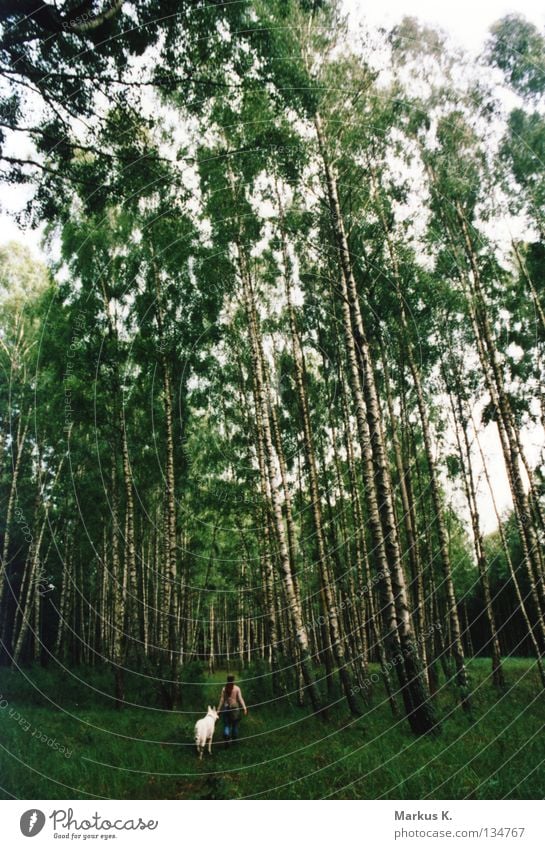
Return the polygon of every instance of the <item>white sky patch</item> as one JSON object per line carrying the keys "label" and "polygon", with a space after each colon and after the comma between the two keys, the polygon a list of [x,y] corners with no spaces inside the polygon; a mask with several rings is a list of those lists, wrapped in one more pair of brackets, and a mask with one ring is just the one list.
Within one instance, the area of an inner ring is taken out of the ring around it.
{"label": "white sky patch", "polygon": [[475,55],[480,52],[488,36],[490,25],[507,14],[516,13],[523,15],[538,26],[545,27],[545,5],[532,0],[477,0],[423,0],[387,0],[381,3],[362,3],[358,0],[344,0],[343,5],[344,11],[349,14],[350,22],[354,28],[361,22],[389,29],[396,25],[406,16],[414,17],[429,25],[441,28],[456,43]]}

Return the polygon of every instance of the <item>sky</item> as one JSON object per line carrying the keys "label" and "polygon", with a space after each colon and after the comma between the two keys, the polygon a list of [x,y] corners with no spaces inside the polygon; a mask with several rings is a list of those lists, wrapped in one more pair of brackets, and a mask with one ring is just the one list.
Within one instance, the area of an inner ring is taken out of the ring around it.
{"label": "sky", "polygon": [[353,21],[365,20],[374,25],[391,27],[397,23],[405,16],[413,16],[427,23],[440,27],[448,33],[463,47],[472,52],[478,52],[485,42],[490,25],[502,16],[514,12],[521,14],[539,26],[545,28],[545,2],[541,0],[483,0],[382,0],[371,2],[360,2],[360,0],[344,0],[344,6]]}
{"label": "sky", "polygon": [[[545,29],[545,0],[519,0],[515,3],[510,0],[380,0],[366,3],[359,0],[344,0],[344,7],[355,29],[360,22],[389,29],[406,16],[416,17],[424,23],[438,27],[447,33],[456,44],[475,55],[481,52],[487,38],[490,26],[504,15],[515,12],[523,15],[541,28]],[[9,212],[21,209],[30,194],[27,187],[4,187],[0,211],[0,245],[12,239],[26,243],[37,257],[41,256],[39,232],[20,231]],[[485,452],[493,470],[494,488],[500,510],[508,508],[511,502],[509,490],[501,455],[501,450],[495,429],[488,427],[484,435]],[[479,508],[485,532],[493,530],[496,525],[496,519],[487,489],[481,480]],[[525,447],[532,462],[536,460],[543,436],[541,432],[525,436]]]}

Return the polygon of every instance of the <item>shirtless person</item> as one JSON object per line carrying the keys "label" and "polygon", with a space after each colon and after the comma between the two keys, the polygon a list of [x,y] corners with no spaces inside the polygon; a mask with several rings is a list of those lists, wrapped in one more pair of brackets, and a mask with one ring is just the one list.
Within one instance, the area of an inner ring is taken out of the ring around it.
{"label": "shirtless person", "polygon": [[226,743],[238,738],[238,725],[240,717],[240,707],[246,716],[248,712],[239,686],[234,683],[234,675],[228,675],[226,684],[222,689],[217,711],[218,710],[222,718],[223,724],[223,736]]}

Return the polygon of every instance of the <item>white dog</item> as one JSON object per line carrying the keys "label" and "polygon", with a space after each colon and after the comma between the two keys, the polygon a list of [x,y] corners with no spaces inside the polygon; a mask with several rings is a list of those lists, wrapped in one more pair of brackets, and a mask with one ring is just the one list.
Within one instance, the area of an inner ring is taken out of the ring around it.
{"label": "white dog", "polygon": [[208,711],[206,716],[195,723],[195,741],[200,760],[202,760],[203,752],[206,745],[208,742],[208,750],[211,755],[211,748],[215,727],[215,723],[219,717],[215,708],[208,706]]}

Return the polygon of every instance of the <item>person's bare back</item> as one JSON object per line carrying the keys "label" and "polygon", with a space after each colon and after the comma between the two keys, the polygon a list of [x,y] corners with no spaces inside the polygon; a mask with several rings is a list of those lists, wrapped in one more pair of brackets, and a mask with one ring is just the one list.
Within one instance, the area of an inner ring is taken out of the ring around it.
{"label": "person's bare back", "polygon": [[234,684],[231,692],[227,697],[225,693],[225,686],[222,690],[219,703],[220,707],[227,703],[231,707],[236,707],[240,706],[246,712],[246,706],[239,686]]}

